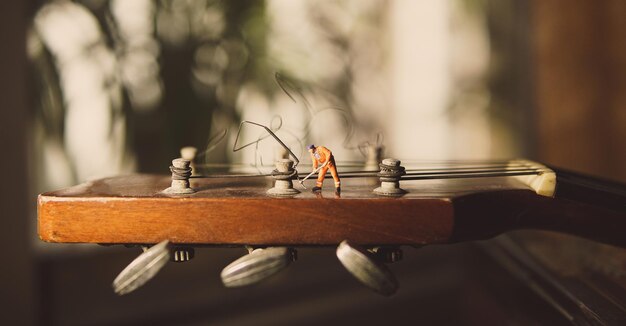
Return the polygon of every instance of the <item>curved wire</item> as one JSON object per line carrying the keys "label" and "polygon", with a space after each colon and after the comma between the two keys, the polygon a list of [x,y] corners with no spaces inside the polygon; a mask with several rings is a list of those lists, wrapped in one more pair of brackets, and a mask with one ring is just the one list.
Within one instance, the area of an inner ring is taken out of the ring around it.
{"label": "curved wire", "polygon": [[[259,154],[259,145],[261,141],[271,136],[268,133],[267,135],[262,132],[257,139],[257,140],[244,145],[241,147],[243,148],[247,147],[253,144],[255,145],[254,154],[254,162],[252,165],[252,167],[256,168],[259,173],[262,173],[257,162],[259,162],[261,167],[263,164],[263,156]],[[269,129],[274,133],[281,129],[283,124],[283,118],[279,115],[275,115],[270,121],[270,125]],[[278,121],[278,124],[274,126],[274,121]]]}
{"label": "curved wire", "polygon": [[237,145],[243,125],[248,124],[254,125],[262,128],[272,137],[285,149],[289,152],[290,156],[295,160],[294,169],[300,162],[296,156],[291,150],[271,129],[264,125],[254,122],[246,120],[243,120],[240,124],[236,137],[233,147],[233,152],[236,152],[245,148],[253,144],[258,144],[262,139],[237,147]]}
{"label": "curved wire", "polygon": [[304,95],[301,89],[293,84],[290,80],[286,79],[279,73],[275,71],[275,80],[283,92],[295,103],[297,103],[296,99],[292,96],[288,89],[290,89],[298,95],[302,100],[306,108],[309,112],[309,114],[313,115],[312,107],[310,103]]}
{"label": "curved wire", "polygon": [[210,136],[207,142],[207,145],[205,150],[197,154],[196,157],[204,156],[204,162],[208,164],[208,153],[215,149],[220,142],[224,139],[227,134],[228,130],[227,128],[226,128],[222,130],[221,134],[219,133],[215,134],[212,136]]}
{"label": "curved wire", "polygon": [[[344,120],[347,131],[342,143],[342,148],[349,150],[358,150],[363,157],[367,159],[367,147],[374,145],[378,147],[382,146],[384,139],[382,132],[376,133],[376,138],[375,143],[366,140],[354,146],[350,145],[356,131],[354,120],[351,113],[344,108],[337,106],[332,106],[324,108],[318,110],[313,107],[304,94],[301,87],[299,87],[291,80],[286,78],[279,73],[275,71],[275,81],[281,89],[294,103],[298,103],[295,97],[301,98],[310,117],[308,123],[305,127],[305,132],[301,139],[296,137],[302,145],[302,139],[309,138],[316,116],[325,111],[330,110],[337,112]],[[295,93],[293,96],[291,92]]]}
{"label": "curved wire", "polygon": [[[358,149],[362,155],[363,156],[367,158],[367,148],[374,144],[369,141],[363,141],[365,142],[361,142],[358,146]],[[383,136],[382,132],[378,132],[376,135],[376,141],[375,146],[377,147],[381,147],[383,142]]]}
{"label": "curved wire", "polygon": [[352,150],[358,149],[358,145],[355,147],[349,145],[350,141],[354,134],[354,124],[351,115],[343,108],[337,106],[324,108],[319,110],[314,110],[312,106],[300,88],[295,85],[289,80],[283,77],[280,73],[276,72],[275,75],[275,80],[283,92],[295,103],[298,103],[294,96],[290,92],[290,90],[296,93],[299,98],[301,98],[310,116],[309,122],[306,126],[303,138],[305,138],[309,136],[311,129],[311,125],[313,124],[315,116],[324,111],[331,110],[338,111],[345,122],[347,128],[347,132],[342,144],[345,149]]}

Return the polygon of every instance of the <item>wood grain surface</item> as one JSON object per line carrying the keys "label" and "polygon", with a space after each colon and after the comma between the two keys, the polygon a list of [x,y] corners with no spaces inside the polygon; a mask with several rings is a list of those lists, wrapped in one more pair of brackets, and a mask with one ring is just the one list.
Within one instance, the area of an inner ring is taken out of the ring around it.
{"label": "wood grain surface", "polygon": [[626,198],[622,193],[622,185],[606,188],[603,183],[590,178],[576,179],[558,177],[556,198],[540,196],[515,178],[508,177],[402,181],[400,186],[408,192],[403,197],[392,198],[375,195],[372,191],[378,184],[377,179],[370,177],[343,179],[341,197],[334,194],[331,180],[326,183],[323,193],[315,194],[294,185],[303,192],[291,198],[274,198],[265,193],[272,185],[271,177],[221,178],[192,179],[191,186],[197,191],[189,195],[166,195],[161,192],[170,185],[170,176],[134,175],[103,179],[40,195],[38,206],[38,227],[41,240],[51,242],[117,244],[152,244],[167,239],[178,244],[209,245],[279,245],[302,246],[335,245],[344,240],[367,245],[423,245],[483,239],[515,229],[543,229],[569,233],[616,245],[626,246]]}
{"label": "wood grain surface", "polygon": [[175,243],[225,245],[251,244],[330,245],[348,239],[360,244],[403,244],[416,245],[448,242],[454,230],[454,209],[451,198],[480,191],[501,191],[525,189],[523,185],[510,178],[496,178],[473,180],[435,180],[402,182],[402,187],[409,191],[405,196],[398,198],[379,197],[371,192],[377,185],[377,178],[344,179],[341,197],[334,195],[332,185],[327,184],[323,193],[316,195],[296,185],[303,192],[292,198],[276,198],[265,195],[272,182],[271,178],[257,177],[234,180],[230,178],[192,179],[192,186],[198,192],[183,196],[167,196],[160,193],[169,185],[169,176],[133,175],[99,180],[58,191],[42,194],[39,198],[39,235],[42,240],[52,242],[119,243],[155,243],[167,238]]}

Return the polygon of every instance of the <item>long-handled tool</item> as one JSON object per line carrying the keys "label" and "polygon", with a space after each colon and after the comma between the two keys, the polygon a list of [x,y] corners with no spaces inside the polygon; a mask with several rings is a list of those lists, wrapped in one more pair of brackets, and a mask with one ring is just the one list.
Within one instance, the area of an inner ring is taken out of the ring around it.
{"label": "long-handled tool", "polygon": [[324,164],[320,166],[316,169],[310,173],[304,178],[301,180],[299,180],[299,182],[304,189],[307,189],[305,185],[304,187],[304,181],[308,179],[311,176],[316,173],[320,170],[330,162],[330,160],[327,160]]}

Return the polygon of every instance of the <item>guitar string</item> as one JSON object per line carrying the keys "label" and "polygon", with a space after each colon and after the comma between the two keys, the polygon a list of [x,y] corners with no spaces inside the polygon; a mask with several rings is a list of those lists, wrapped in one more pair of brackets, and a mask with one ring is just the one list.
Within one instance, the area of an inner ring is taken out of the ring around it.
{"label": "guitar string", "polygon": [[[495,164],[499,165],[506,164],[522,164],[526,160],[518,159],[508,159],[482,160],[478,159],[474,160],[440,160],[418,159],[402,159],[401,162],[408,165],[419,164],[447,165],[486,165]],[[339,162],[354,164],[363,163],[363,161],[353,160],[343,160]]]}
{"label": "guitar string", "polygon": [[[428,173],[408,173],[402,176],[401,175],[401,180],[410,180],[433,179],[467,178],[476,177],[493,177],[506,176],[529,175],[538,175],[544,172],[544,169],[519,169],[515,170],[502,170],[480,171],[462,171],[450,172]],[[364,177],[364,175],[342,175],[341,178],[351,178]],[[367,175],[368,176],[379,177],[379,174]]]}
{"label": "guitar string", "polygon": [[[534,168],[525,167],[521,168],[517,167],[510,167],[506,166],[504,167],[495,169],[491,168],[469,168],[465,169],[461,168],[441,169],[406,169],[405,171],[408,175],[413,174],[447,174],[470,173],[483,172],[481,173],[514,171],[519,171],[538,170]],[[359,171],[348,171],[341,173],[342,177],[352,176],[356,177],[361,176],[376,176],[379,170],[361,170]],[[271,176],[271,173],[264,174],[234,173],[226,173],[222,174],[196,175],[197,178],[204,177],[229,176],[247,176],[251,177],[258,176]]]}
{"label": "guitar string", "polygon": [[537,170],[533,171],[529,170],[530,171],[516,171],[493,173],[472,173],[468,174],[442,175],[413,175],[405,176],[401,177],[401,180],[417,180],[440,179],[448,179],[467,178],[490,177],[506,177],[517,176],[536,175],[540,175],[544,171]]}
{"label": "guitar string", "polygon": [[[508,169],[476,170],[440,171],[442,172],[433,171],[423,172],[425,171],[416,172],[410,171],[401,177],[402,180],[442,179],[457,178],[486,177],[512,176],[525,175],[537,175],[546,171],[546,169],[528,168],[523,169]],[[272,176],[271,172],[270,174],[223,174],[201,175],[194,175],[190,178],[241,178],[264,177]],[[376,171],[355,171],[356,173],[347,172],[340,175],[341,178],[377,177],[380,177]]]}
{"label": "guitar string", "polygon": [[[491,169],[487,168],[474,168],[464,169],[460,168],[444,169],[405,169],[406,174],[413,173],[428,174],[435,173],[442,174],[446,173],[453,174],[457,173],[474,172],[490,172],[513,171],[525,171],[531,169],[527,167],[517,168],[504,167],[502,168]],[[364,170],[362,171],[347,171],[341,174],[344,175],[348,175],[352,174],[357,175],[368,174],[373,172],[377,173],[380,171],[372,171]]]}
{"label": "guitar string", "polygon": [[[485,164],[467,165],[461,166],[461,165],[446,167],[434,167],[428,169],[437,170],[448,170],[461,169],[468,168],[466,169],[481,168],[496,168],[519,167],[526,167],[527,165],[520,163],[509,163],[507,164]],[[211,163],[207,164],[195,164],[195,168],[203,168],[208,170],[210,168],[255,168],[259,167],[272,168],[275,166],[273,165],[254,165],[246,163],[235,163],[231,164],[223,163]],[[361,168],[365,165],[362,161],[360,164],[347,164],[340,162],[335,165],[340,168],[361,167]],[[313,166],[310,164],[302,164],[298,165],[301,167],[305,166],[306,167]],[[421,169],[425,169],[432,164],[425,164]],[[433,163],[432,166],[436,166]],[[378,171],[376,170],[370,170],[373,171]]]}
{"label": "guitar string", "polygon": [[[466,166],[462,167],[458,166],[449,168],[433,167],[425,168],[427,167],[405,169],[406,172],[424,172],[422,173],[439,172],[474,171],[494,172],[499,171],[507,171],[517,169],[526,169],[530,168],[527,164],[517,163],[509,163],[511,164],[489,165],[484,165]],[[380,170],[359,170],[355,171],[346,171],[342,173],[342,175],[349,174],[361,174],[376,173]],[[233,165],[229,167],[256,168],[259,166],[253,166],[243,164]],[[221,165],[221,167],[227,167],[230,165]],[[362,163],[357,167],[363,167]],[[344,167],[346,166],[338,165],[338,167]],[[265,167],[271,167],[270,165]],[[254,175],[260,175],[259,173]]]}
{"label": "guitar string", "polygon": [[[471,161],[474,163],[456,164],[449,164],[445,165],[441,164],[424,163],[424,161],[418,161],[422,163],[414,164],[409,163],[408,165],[412,165],[416,166],[411,170],[418,170],[417,166],[421,169],[426,169],[442,171],[464,169],[510,168],[519,167],[529,167],[524,161],[512,161],[495,163],[495,161],[491,162],[481,163],[481,161]],[[232,163],[228,164],[224,163],[208,163],[206,164],[195,164],[195,167],[207,170],[212,167],[217,168],[257,168],[261,167],[272,168],[274,165],[263,165],[244,163]],[[362,167],[366,164],[361,161],[342,161],[337,163],[337,167],[341,168]],[[311,166],[311,164],[304,163],[298,166]],[[365,170],[369,172],[375,172],[379,170]],[[346,171],[350,173],[354,171]]]}

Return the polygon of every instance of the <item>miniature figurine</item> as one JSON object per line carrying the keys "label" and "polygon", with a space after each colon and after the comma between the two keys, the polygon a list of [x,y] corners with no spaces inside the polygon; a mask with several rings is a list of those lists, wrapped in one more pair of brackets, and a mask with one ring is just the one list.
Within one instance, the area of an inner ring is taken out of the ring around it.
{"label": "miniature figurine", "polygon": [[330,170],[330,171],[335,183],[335,193],[339,195],[341,191],[340,184],[340,180],[337,172],[335,160],[330,150],[322,146],[316,146],[312,144],[307,147],[307,148],[311,155],[314,170],[317,170],[319,165],[320,167],[318,177],[316,185],[312,190],[313,192],[317,192],[321,191],[324,179],[327,171]]}

